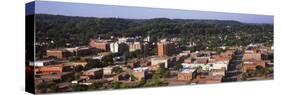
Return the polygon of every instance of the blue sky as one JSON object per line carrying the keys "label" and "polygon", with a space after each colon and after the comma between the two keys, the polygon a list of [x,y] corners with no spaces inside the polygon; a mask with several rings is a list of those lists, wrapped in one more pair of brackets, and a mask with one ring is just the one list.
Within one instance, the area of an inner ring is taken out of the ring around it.
{"label": "blue sky", "polygon": [[[141,19],[161,18],[180,19],[205,19],[226,20],[233,20],[248,23],[273,23],[274,21],[274,17],[269,15],[264,15],[244,14],[230,13],[214,12],[198,11],[184,10],[168,9],[152,8],[136,7],[118,6],[106,5],[92,4],[74,3],[58,2],[40,1],[36,1],[35,6],[35,13],[38,14],[47,14],[60,15],[73,16],[94,17],[116,17],[120,18]],[[26,9],[29,9],[33,7],[31,3],[27,5]],[[27,11],[27,15],[28,14],[32,13],[29,11]]]}

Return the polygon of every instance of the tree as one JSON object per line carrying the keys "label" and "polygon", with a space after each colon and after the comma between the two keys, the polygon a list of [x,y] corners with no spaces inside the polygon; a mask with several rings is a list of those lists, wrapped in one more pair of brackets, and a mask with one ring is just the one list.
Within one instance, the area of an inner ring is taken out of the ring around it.
{"label": "tree", "polygon": [[133,75],[131,75],[131,81],[134,81],[138,79]]}
{"label": "tree", "polygon": [[114,68],[113,67],[112,72],[113,72],[117,74],[121,73],[122,72],[123,72],[122,68],[118,67]]}
{"label": "tree", "polygon": [[86,91],[88,88],[88,86],[76,84],[72,84],[71,87],[73,91]]}
{"label": "tree", "polygon": [[161,68],[160,68],[153,74],[152,78],[155,79],[165,78],[168,77],[169,73],[167,69]]}
{"label": "tree", "polygon": [[183,68],[183,67],[181,63],[182,62],[177,62],[174,67],[176,70],[179,70]]}
{"label": "tree", "polygon": [[114,82],[111,82],[111,86],[110,84],[111,88],[115,89],[119,89],[121,87],[121,83],[116,81],[112,81]]}
{"label": "tree", "polygon": [[264,75],[266,71],[265,68],[259,65],[257,66],[256,67],[256,72],[257,74]]}
{"label": "tree", "polygon": [[46,92],[48,87],[49,87],[48,83],[40,83],[36,85],[36,89],[38,89],[42,92]]}
{"label": "tree", "polygon": [[88,90],[96,90],[100,89],[103,85],[101,82],[95,81],[97,82],[93,82],[92,85],[89,86]]}
{"label": "tree", "polygon": [[74,66],[74,71],[76,72],[80,72],[85,68],[83,66],[79,65],[75,67]]}

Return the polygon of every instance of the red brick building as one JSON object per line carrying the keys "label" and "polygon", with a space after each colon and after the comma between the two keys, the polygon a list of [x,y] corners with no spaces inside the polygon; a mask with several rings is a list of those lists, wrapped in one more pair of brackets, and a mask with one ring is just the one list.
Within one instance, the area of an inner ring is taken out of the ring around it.
{"label": "red brick building", "polygon": [[189,81],[196,77],[196,70],[194,69],[186,69],[182,70],[182,71],[178,73],[177,78],[179,80],[184,80]]}
{"label": "red brick building", "polygon": [[242,72],[248,72],[246,71],[256,70],[257,65],[258,66],[265,67],[266,66],[265,62],[261,60],[250,59],[248,60],[244,60],[243,65],[241,69]]}
{"label": "red brick building", "polygon": [[60,49],[56,50],[55,49],[53,50],[47,50],[47,57],[54,57],[59,58],[63,58],[67,57],[72,56],[72,53],[68,51],[64,50],[58,50]]}
{"label": "red brick building", "polygon": [[109,48],[109,43],[106,41],[98,41],[94,39],[90,39],[92,40],[89,42],[90,47],[102,50],[107,51],[109,51],[110,47]]}
{"label": "red brick building", "polygon": [[164,57],[162,56],[171,56],[174,52],[175,54],[175,45],[172,43],[165,42],[161,42],[157,44],[157,50],[158,54],[157,52],[158,56]]}

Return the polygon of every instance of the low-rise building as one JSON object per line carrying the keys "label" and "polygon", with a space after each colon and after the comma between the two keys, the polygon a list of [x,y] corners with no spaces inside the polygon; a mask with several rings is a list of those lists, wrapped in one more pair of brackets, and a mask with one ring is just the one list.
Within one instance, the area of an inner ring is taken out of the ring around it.
{"label": "low-rise building", "polygon": [[30,64],[28,65],[31,66],[40,67],[54,64],[56,62],[53,60],[37,60],[33,62],[28,63]]}
{"label": "low-rise building", "polygon": [[44,66],[42,67],[36,67],[35,70],[35,74],[48,74],[61,73],[63,72],[63,67],[61,66]]}
{"label": "low-rise building", "polygon": [[175,57],[169,57],[171,58],[167,57],[153,57],[155,58],[151,58],[151,65],[153,65],[151,66],[160,64],[164,63],[165,64],[165,68],[168,68],[172,66],[175,61]]}
{"label": "low-rise building", "polygon": [[246,50],[243,56],[242,60],[249,60],[250,59],[261,60],[261,53],[257,51],[251,50]]}
{"label": "low-rise building", "polygon": [[137,67],[139,68],[134,68],[132,74],[132,75],[138,79],[138,80],[145,79],[147,78],[148,72],[148,67]]}
{"label": "low-rise building", "polygon": [[112,53],[116,53],[121,52],[129,51],[129,49],[128,45],[124,43],[120,43],[114,42],[115,43],[110,43],[110,50]]}
{"label": "low-rise building", "polygon": [[223,69],[227,70],[227,68],[228,64],[222,63],[215,63],[201,64],[190,64],[182,63],[183,68],[202,68],[202,70],[206,70],[209,71],[213,69]]}
{"label": "low-rise building", "polygon": [[256,70],[256,68],[257,66],[266,67],[266,65],[264,61],[260,60],[251,59],[249,60],[244,60],[242,66],[241,71],[244,72],[251,71],[252,69],[252,71]]}
{"label": "low-rise building", "polygon": [[48,50],[46,51],[47,57],[53,57],[60,58],[60,59],[72,56],[72,53],[66,50],[60,49],[51,49],[53,50]]}
{"label": "low-rise building", "polygon": [[95,52],[91,49],[93,48],[87,47],[75,47],[73,48],[65,48],[55,49],[51,49],[46,51],[47,53],[47,57],[53,57],[60,58],[60,59],[69,57],[74,56],[82,56],[89,55]]}
{"label": "low-rise building", "polygon": [[138,42],[130,42],[132,43],[128,43],[129,47],[129,51],[132,52],[136,51],[137,50],[142,50],[142,46],[143,48],[142,43]]}
{"label": "low-rise building", "polygon": [[113,71],[115,68],[120,68],[120,66],[107,66],[109,67],[104,67],[103,70],[103,74],[106,75],[110,75],[114,74]]}
{"label": "low-rise building", "polygon": [[189,81],[196,77],[196,69],[183,69],[178,73],[177,78],[179,80],[184,80]]}
{"label": "low-rise building", "polygon": [[60,72],[62,73],[50,74],[41,74],[43,75],[37,74],[39,75],[36,75],[41,77],[39,79],[46,81],[55,80],[65,79],[71,77],[73,77],[73,73],[71,72]]}
{"label": "low-rise building", "polygon": [[103,40],[91,39],[89,43],[90,47],[105,51],[109,51],[109,44],[107,40]]}
{"label": "low-rise building", "polygon": [[84,67],[89,63],[82,61],[80,62],[69,62],[63,63],[64,68],[65,67],[69,67],[67,66],[71,67],[75,67],[80,66]]}
{"label": "low-rise building", "polygon": [[82,73],[84,74],[80,77],[82,78],[91,79],[99,79],[103,77],[103,69],[101,68],[95,68],[88,70]]}
{"label": "low-rise building", "polygon": [[213,69],[208,73],[212,76],[225,76],[225,69]]}

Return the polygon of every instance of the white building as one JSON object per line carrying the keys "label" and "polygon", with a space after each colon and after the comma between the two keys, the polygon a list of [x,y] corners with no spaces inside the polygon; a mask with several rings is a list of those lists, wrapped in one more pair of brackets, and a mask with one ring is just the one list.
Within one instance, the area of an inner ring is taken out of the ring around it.
{"label": "white building", "polygon": [[131,42],[133,43],[128,43],[129,45],[129,51],[132,52],[137,50],[141,50],[142,48],[142,44],[139,42]]}
{"label": "white building", "polygon": [[113,73],[113,69],[115,68],[119,68],[121,66],[115,65],[117,66],[112,66],[104,67],[103,70],[104,75],[112,75]]}
{"label": "white building", "polygon": [[197,68],[201,67],[203,71],[204,70],[208,70],[209,71],[215,69],[223,69],[227,70],[227,65],[229,64],[219,63],[215,63],[201,64],[190,64],[182,63],[183,68]]}
{"label": "white building", "polygon": [[133,71],[136,72],[143,72],[148,71],[148,67],[137,67],[139,68],[134,68]]}
{"label": "white building", "polygon": [[131,37],[121,37],[123,38],[118,38],[118,43],[122,43],[133,42],[135,41],[135,38]]}
{"label": "white building", "polygon": [[54,61],[55,60],[38,60],[40,61],[30,62],[29,63],[30,66],[40,67],[52,64]]}
{"label": "white building", "polygon": [[116,43],[110,43],[110,52],[115,53],[119,52],[118,51],[118,47],[119,47],[118,43],[114,42]]}

